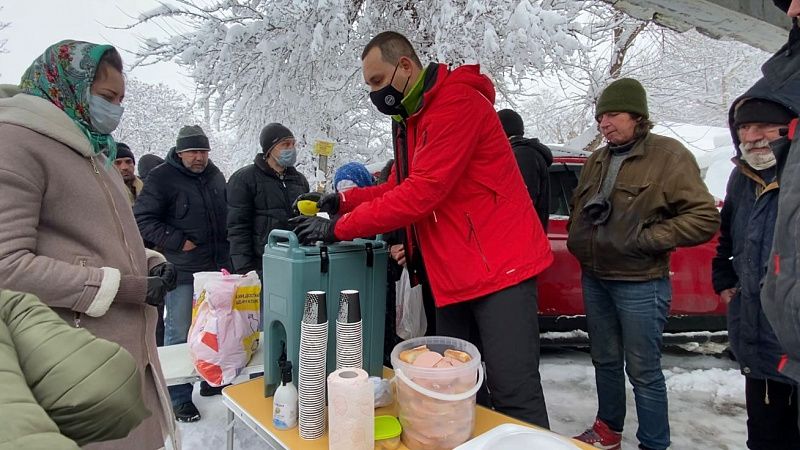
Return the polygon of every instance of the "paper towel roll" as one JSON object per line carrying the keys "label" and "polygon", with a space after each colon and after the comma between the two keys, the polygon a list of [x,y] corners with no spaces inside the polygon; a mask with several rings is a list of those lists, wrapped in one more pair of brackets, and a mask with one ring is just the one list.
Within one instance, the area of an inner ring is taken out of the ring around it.
{"label": "paper towel roll", "polygon": [[369,380],[368,373],[361,369],[346,368],[337,370],[330,374],[327,379],[328,391],[329,441],[329,450],[372,450],[374,446],[374,397],[372,384]]}

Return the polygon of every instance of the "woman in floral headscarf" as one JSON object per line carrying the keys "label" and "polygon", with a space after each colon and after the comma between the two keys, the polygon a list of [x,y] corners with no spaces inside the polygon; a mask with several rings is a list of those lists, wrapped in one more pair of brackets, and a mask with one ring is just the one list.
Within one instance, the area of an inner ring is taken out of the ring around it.
{"label": "woman in floral headscarf", "polygon": [[85,328],[96,336],[118,343],[132,354],[139,366],[143,400],[152,415],[124,439],[90,445],[86,448],[153,449],[164,447],[166,439],[172,438],[175,448],[180,448],[175,438],[171,408],[157,354],[155,341],[156,305],[174,282],[174,270],[158,253],[146,254],[121,177],[110,164],[116,152],[116,146],[110,134],[119,123],[123,110],[120,104],[126,92],[120,55],[112,46],[75,41],[63,41],[48,48],[24,74],[19,87],[0,86],[0,125],[0,288],[34,293],[70,324]]}

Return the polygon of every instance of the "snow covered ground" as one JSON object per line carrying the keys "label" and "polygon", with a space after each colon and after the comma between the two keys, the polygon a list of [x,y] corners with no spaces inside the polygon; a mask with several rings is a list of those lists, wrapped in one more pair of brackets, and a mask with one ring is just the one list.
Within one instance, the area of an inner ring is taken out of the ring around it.
{"label": "snow covered ground", "polygon": [[[673,450],[712,449],[745,449],[746,434],[744,396],[744,379],[733,362],[727,359],[673,347],[664,354],[663,367],[667,382]],[[596,409],[596,395],[593,368],[587,351],[572,349],[546,349],[542,355],[541,370],[552,430],[567,435],[577,434],[593,422]],[[220,397],[200,398],[195,389],[195,401],[203,416],[199,423],[180,425],[185,450],[206,449],[223,449],[225,444],[225,410]],[[635,437],[637,424],[632,389],[628,383],[628,409],[622,450],[635,450],[638,444]],[[266,449],[265,444],[243,424],[237,422],[235,449]]]}

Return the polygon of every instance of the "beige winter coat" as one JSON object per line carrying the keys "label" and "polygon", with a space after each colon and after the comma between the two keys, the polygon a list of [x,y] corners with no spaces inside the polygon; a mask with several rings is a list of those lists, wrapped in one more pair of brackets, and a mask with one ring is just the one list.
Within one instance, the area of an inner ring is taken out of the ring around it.
{"label": "beige winter coat", "polygon": [[67,322],[85,328],[98,337],[118,343],[131,353],[137,361],[142,382],[144,403],[153,414],[126,438],[86,447],[120,450],[129,449],[144,450],[162,448],[166,439],[171,439],[175,448],[179,448],[171,406],[158,358],[155,341],[156,309],[145,303],[147,269],[158,262],[158,255],[148,258],[131,209],[127,191],[121,177],[113,167],[106,168],[106,158],[93,156],[91,144],[66,114],[44,99],[24,94],[18,94],[9,98],[0,98],[0,288],[33,293],[52,308]]}

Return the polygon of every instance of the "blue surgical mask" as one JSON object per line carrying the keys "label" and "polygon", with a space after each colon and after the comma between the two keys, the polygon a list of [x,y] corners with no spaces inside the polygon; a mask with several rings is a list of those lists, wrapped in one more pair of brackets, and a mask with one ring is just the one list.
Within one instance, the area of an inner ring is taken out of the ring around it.
{"label": "blue surgical mask", "polygon": [[98,133],[103,134],[111,134],[118,126],[124,111],[124,107],[112,103],[100,96],[91,94],[89,100],[89,111],[91,120],[91,124]]}
{"label": "blue surgical mask", "polygon": [[281,154],[276,158],[277,163],[282,167],[286,168],[287,167],[292,167],[296,163],[297,157],[297,151],[294,149],[286,149],[288,150],[283,150]]}

